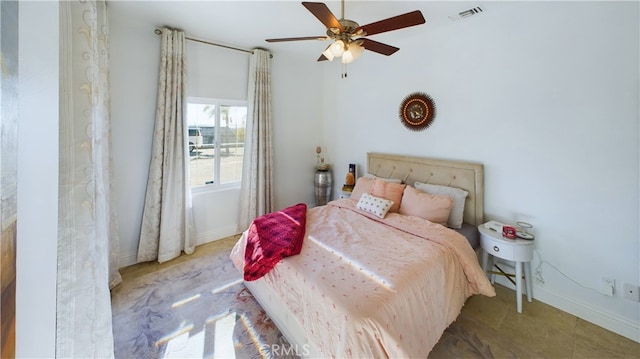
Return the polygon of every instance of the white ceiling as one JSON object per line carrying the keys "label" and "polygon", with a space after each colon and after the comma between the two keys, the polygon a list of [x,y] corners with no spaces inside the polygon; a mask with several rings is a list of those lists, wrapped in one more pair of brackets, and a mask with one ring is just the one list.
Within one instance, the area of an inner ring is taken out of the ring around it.
{"label": "white ceiling", "polygon": [[[247,49],[262,47],[277,52],[301,51],[308,52],[314,57],[322,51],[325,45],[314,40],[278,43],[266,43],[265,38],[298,37],[324,35],[326,30],[322,23],[297,1],[288,0],[272,1],[262,0],[242,1],[151,1],[107,0],[112,14],[124,14],[140,18],[156,27],[167,26],[183,29],[188,36]],[[436,1],[379,1],[347,0],[345,4],[345,18],[353,20],[363,25],[416,10],[421,10],[426,20],[426,24],[375,35],[370,38],[394,46],[394,39],[403,32],[429,31],[442,26],[451,26],[454,22],[447,17],[467,9],[481,5],[485,11],[491,11],[505,3],[500,2]],[[341,1],[323,1],[337,18],[341,17]]]}

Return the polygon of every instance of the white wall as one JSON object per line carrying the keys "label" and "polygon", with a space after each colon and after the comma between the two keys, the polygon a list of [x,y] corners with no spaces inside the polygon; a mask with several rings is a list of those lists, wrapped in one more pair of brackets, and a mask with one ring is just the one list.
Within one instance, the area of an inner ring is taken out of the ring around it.
{"label": "white wall", "polygon": [[58,2],[19,2],[19,62],[18,181],[17,259],[16,298],[16,358],[55,358],[56,318],[56,297],[58,182],[58,109],[59,13]]}
{"label": "white wall", "polygon": [[[399,46],[401,50],[389,58],[368,52],[348,68],[348,80],[339,79],[337,63],[326,71],[324,132],[331,159],[337,166],[339,176],[346,174],[348,163],[356,163],[364,170],[366,152],[371,151],[476,161],[485,165],[485,218],[511,222],[523,219],[535,225],[537,253],[533,262],[534,274],[539,267],[544,281],[535,282],[533,296],[537,299],[639,341],[640,305],[622,297],[622,282],[640,283],[639,249],[639,46],[638,3],[548,2],[522,2],[492,12],[489,3],[484,14],[429,31],[417,32],[407,28],[403,36],[376,36],[376,40]],[[398,108],[403,97],[416,90],[433,96],[437,109],[436,121],[424,132],[410,132],[399,122]],[[617,287],[613,297],[599,294],[601,276],[615,278]],[[580,286],[560,274],[551,265],[556,267]]]}
{"label": "white wall", "polygon": [[151,154],[152,136],[154,125],[156,97],[156,87],[159,65],[160,42],[158,36],[152,31],[156,28],[145,19],[128,19],[125,14],[117,16],[109,6],[110,44],[111,48],[110,63],[111,106],[114,178],[113,185],[119,225],[120,249],[120,265],[125,266],[135,263],[137,251]]}
{"label": "white wall", "polygon": [[[111,79],[112,99],[114,182],[119,223],[121,267],[135,263],[151,152],[151,137],[153,133],[160,45],[160,38],[152,31],[159,26],[149,18],[137,18],[110,8]],[[272,63],[274,98],[288,99],[273,104],[274,127],[275,177],[278,208],[298,202],[312,203],[313,186],[312,171],[315,159],[315,146],[321,142],[321,87],[317,86],[322,74],[309,68],[315,63],[300,60],[293,54],[275,54]],[[189,41],[187,45],[187,60],[188,96],[241,100],[247,100],[247,87],[249,54]],[[239,207],[239,188],[213,191],[200,188],[193,191],[193,203],[197,242],[200,244],[236,233]],[[306,82],[301,83],[299,73],[304,73]]]}
{"label": "white wall", "polygon": [[316,62],[314,56],[310,57],[306,54],[300,54],[279,52],[274,54],[272,65],[273,119],[273,129],[275,200],[275,207],[279,209],[298,203],[305,203],[310,206],[314,204],[314,196],[313,179],[316,160],[315,148],[319,145],[324,146],[325,141],[323,131],[324,114],[323,79],[322,66]]}

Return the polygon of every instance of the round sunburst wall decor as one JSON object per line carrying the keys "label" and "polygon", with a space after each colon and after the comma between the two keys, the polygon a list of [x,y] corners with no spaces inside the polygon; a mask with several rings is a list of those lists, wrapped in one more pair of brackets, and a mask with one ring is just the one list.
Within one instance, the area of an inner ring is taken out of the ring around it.
{"label": "round sunburst wall decor", "polygon": [[427,94],[419,92],[415,92],[410,94],[404,98],[400,105],[399,114],[400,119],[404,126],[413,131],[420,131],[425,129],[431,125],[435,116],[435,105],[432,98]]}

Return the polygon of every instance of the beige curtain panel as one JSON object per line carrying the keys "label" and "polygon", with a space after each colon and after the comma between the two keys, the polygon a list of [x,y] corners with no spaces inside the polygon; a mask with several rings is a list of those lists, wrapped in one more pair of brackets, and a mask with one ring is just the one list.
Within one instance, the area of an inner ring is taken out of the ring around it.
{"label": "beige curtain panel", "polygon": [[273,168],[271,95],[271,84],[270,55],[268,51],[260,49],[254,49],[250,59],[250,66],[248,96],[248,118],[246,128],[245,147],[240,198],[240,206],[239,231],[245,231],[256,217],[273,211],[274,201],[272,172]]}
{"label": "beige curtain panel", "polygon": [[138,262],[157,260],[162,263],[180,255],[182,251],[188,254],[193,252],[196,244],[194,230],[191,197],[188,176],[187,134],[185,81],[186,77],[185,64],[185,35],[182,31],[163,28],[161,36],[161,55],[155,123],[152,147],[152,152],[137,259]]}

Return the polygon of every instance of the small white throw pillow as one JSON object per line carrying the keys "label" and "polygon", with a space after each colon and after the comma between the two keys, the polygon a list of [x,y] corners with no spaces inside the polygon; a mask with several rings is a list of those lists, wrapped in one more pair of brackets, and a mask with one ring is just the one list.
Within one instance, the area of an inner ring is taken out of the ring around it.
{"label": "small white throw pillow", "polygon": [[380,218],[384,218],[388,212],[394,204],[394,201],[381,198],[373,196],[367,193],[363,193],[358,202],[356,206],[359,209],[373,214]]}

